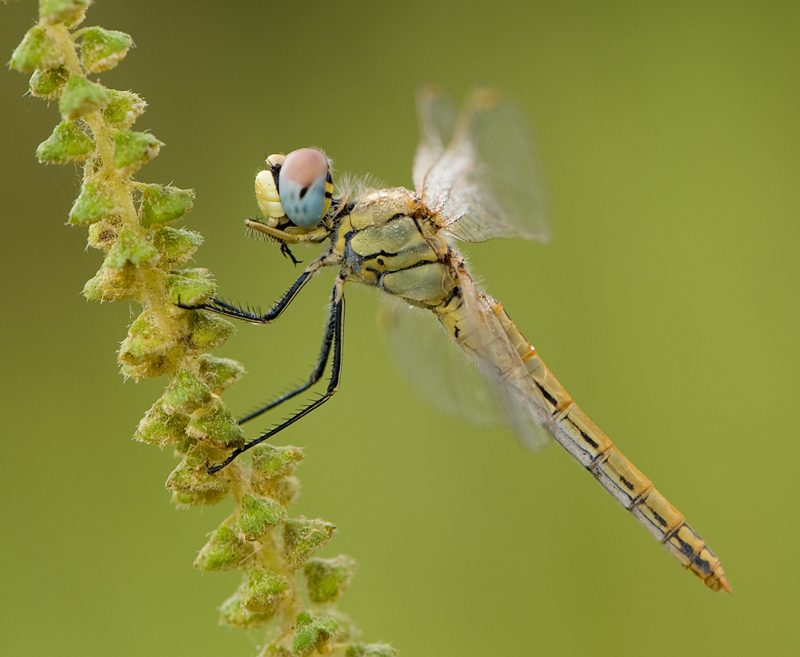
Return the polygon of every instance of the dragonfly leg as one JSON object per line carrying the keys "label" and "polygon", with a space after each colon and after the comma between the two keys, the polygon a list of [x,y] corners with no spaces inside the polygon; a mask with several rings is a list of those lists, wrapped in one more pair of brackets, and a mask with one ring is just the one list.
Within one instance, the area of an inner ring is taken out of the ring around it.
{"label": "dragonfly leg", "polygon": [[[239,455],[273,436],[320,406],[334,395],[338,389],[340,382],[342,351],[342,339],[344,315],[344,279],[340,276],[336,281],[333,290],[328,322],[325,341],[331,341],[327,348],[323,342],[323,353],[329,351],[332,344],[333,354],[330,379],[325,393],[316,400],[292,416],[242,447],[235,450],[221,463],[211,465],[206,469],[210,473],[217,472],[229,464]],[[324,360],[321,358],[314,373],[324,368],[324,363],[327,359],[327,352]],[[287,399],[301,390],[297,390],[284,397]]]}
{"label": "dragonfly leg", "polygon": [[264,406],[237,420],[237,424],[241,425],[255,418],[272,409],[303,392],[318,382],[321,378],[325,370],[333,341],[335,333],[335,323],[336,319],[335,306],[332,302],[330,307],[324,333],[323,340],[317,362],[307,381],[298,387],[290,391],[270,402]]}
{"label": "dragonfly leg", "polygon": [[267,324],[277,319],[307,282],[321,267],[325,266],[325,259],[319,259],[310,264],[287,291],[266,313],[262,314],[230,304],[220,299],[212,298],[203,303],[192,305],[184,304],[179,301],[176,305],[181,308],[189,310],[207,310],[221,315],[254,323]]}

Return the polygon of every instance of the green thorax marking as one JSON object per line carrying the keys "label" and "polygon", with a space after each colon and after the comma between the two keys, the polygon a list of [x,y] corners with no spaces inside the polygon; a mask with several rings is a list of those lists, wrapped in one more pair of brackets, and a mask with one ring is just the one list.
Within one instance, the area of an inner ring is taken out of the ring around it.
{"label": "green thorax marking", "polygon": [[401,297],[413,304],[431,307],[438,304],[449,295],[455,285],[455,275],[449,262],[449,244],[440,234],[430,213],[414,193],[402,188],[393,188],[368,194],[359,201],[348,216],[342,218],[332,247],[333,253],[342,258],[350,272],[349,280],[377,287],[387,292]]}

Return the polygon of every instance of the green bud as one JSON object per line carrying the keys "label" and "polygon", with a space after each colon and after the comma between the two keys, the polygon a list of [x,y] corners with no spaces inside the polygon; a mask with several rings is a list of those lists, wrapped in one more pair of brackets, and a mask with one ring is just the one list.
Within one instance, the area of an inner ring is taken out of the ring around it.
{"label": "green bud", "polygon": [[303,448],[288,445],[284,446],[275,446],[267,443],[263,443],[252,450],[252,464],[253,476],[262,479],[271,479],[291,475],[299,464],[304,458]]}
{"label": "green bud", "polygon": [[178,443],[186,439],[186,429],[188,422],[187,416],[177,413],[169,415],[158,401],[146,414],[139,424],[134,436],[135,440],[155,445],[161,448],[167,445]]}
{"label": "green bud", "polygon": [[189,435],[196,439],[210,442],[216,448],[222,450],[240,448],[244,445],[244,434],[226,405],[218,399],[212,399],[211,403],[203,406],[193,413],[187,431]]}
{"label": "green bud", "polygon": [[103,29],[99,27],[91,27],[84,30],[82,34],[81,57],[84,66],[89,73],[96,73],[114,68],[125,56],[133,44],[131,36],[123,32]]}
{"label": "green bud", "polygon": [[85,284],[81,293],[87,300],[105,302],[116,301],[133,296],[139,282],[135,273],[129,270],[120,270],[102,267],[98,273]]}
{"label": "green bud", "polygon": [[397,657],[398,651],[389,645],[385,644],[351,644],[347,649],[344,657]]}
{"label": "green bud", "polygon": [[292,650],[299,657],[306,657],[315,651],[321,653],[330,652],[330,643],[335,638],[341,627],[340,622],[333,618],[313,615],[307,612],[301,612],[296,618],[296,632],[292,644]]}
{"label": "green bud", "polygon": [[36,155],[40,163],[62,163],[83,161],[95,148],[94,142],[73,123],[64,121],[57,125],[49,137],[37,147]]}
{"label": "green bud", "polygon": [[225,601],[220,608],[221,622],[231,626],[243,629],[252,629],[272,619],[273,613],[268,613],[250,612],[244,607],[239,593],[238,592]]}
{"label": "green bud", "polygon": [[201,303],[210,297],[214,293],[215,284],[209,270],[202,268],[181,270],[167,276],[167,298],[173,304],[180,302],[189,305],[193,305]]}
{"label": "green bud", "polygon": [[[118,354],[118,359],[124,374],[138,380],[142,378],[159,376],[174,371],[181,354],[175,342],[159,325],[157,315],[151,310],[143,312],[130,326],[127,337],[121,344]],[[174,413],[176,409],[171,406],[165,406],[166,413]]]}
{"label": "green bud", "polygon": [[273,572],[259,568],[254,568],[248,572],[247,581],[240,591],[240,597],[243,605],[248,611],[274,614],[278,606],[283,600],[291,595],[290,584],[287,579]]}
{"label": "green bud", "polygon": [[64,55],[48,35],[43,27],[37,25],[28,30],[21,42],[14,51],[9,63],[10,67],[22,72],[30,72],[36,69],[55,69],[61,67],[65,62]]}
{"label": "green bud", "polygon": [[86,11],[90,3],[90,0],[40,0],[40,5],[39,14],[41,21],[47,24],[51,24],[62,23],[69,26],[73,26],[79,24],[83,19]]}
{"label": "green bud", "polygon": [[265,486],[261,488],[255,487],[258,491],[271,497],[287,508],[296,501],[300,490],[300,484],[298,479],[293,476],[287,476],[267,481]]}
{"label": "green bud", "polygon": [[207,544],[201,549],[192,566],[203,571],[211,571],[228,570],[241,567],[242,562],[254,551],[254,545],[242,539],[236,530],[235,519],[229,518],[212,533]]}
{"label": "green bud", "polygon": [[122,231],[122,221],[119,215],[113,214],[106,216],[100,221],[89,226],[88,235],[88,244],[93,247],[108,253],[116,243],[119,235]]}
{"label": "green bud", "polygon": [[108,95],[105,87],[97,83],[92,82],[81,76],[72,75],[69,79],[59,101],[59,110],[65,120],[71,121],[85,116],[102,108],[107,103]]}
{"label": "green bud", "polygon": [[59,97],[69,77],[68,73],[65,68],[46,69],[37,69],[33,74],[29,82],[29,90],[33,96],[50,100],[55,99]]}
{"label": "green bud", "polygon": [[193,311],[188,319],[190,334],[188,340],[187,348],[197,352],[206,352],[218,347],[225,343],[235,329],[234,324],[214,314],[201,311]]}
{"label": "green bud", "polygon": [[257,496],[250,494],[243,494],[237,520],[239,529],[243,532],[247,540],[255,540],[272,530],[275,526],[286,518],[287,513],[284,507],[270,498]]}
{"label": "green bud", "polygon": [[301,516],[295,519],[289,519],[284,522],[284,557],[288,565],[294,569],[298,568],[317,551],[323,547],[330,539],[336,527],[331,523],[318,519],[309,520]]}
{"label": "green bud", "polygon": [[142,197],[139,209],[139,218],[142,226],[148,228],[156,224],[162,224],[176,220],[192,209],[195,194],[193,190],[186,190],[167,185],[151,184],[141,184]]}
{"label": "green bud", "polygon": [[160,254],[159,265],[166,269],[170,269],[185,264],[203,242],[202,236],[198,233],[184,229],[176,229],[168,226],[164,226],[153,233],[153,244]]}
{"label": "green bud", "polygon": [[200,357],[200,376],[217,396],[240,379],[245,370],[243,365],[231,359],[219,358],[207,354]]}
{"label": "green bud", "polygon": [[104,266],[116,269],[122,269],[125,265],[130,264],[137,267],[145,264],[157,257],[158,253],[154,246],[138,235],[130,230],[123,230],[119,235],[118,239],[107,255],[104,261]]}
{"label": "green bud", "polygon": [[151,134],[126,130],[118,130],[114,136],[114,153],[113,158],[114,166],[120,171],[121,175],[128,175],[132,174],[157,155],[163,143]]}
{"label": "green bud", "polygon": [[101,191],[101,186],[99,182],[90,180],[84,183],[81,193],[74,203],[69,214],[69,224],[76,225],[90,225],[112,214],[117,214],[122,211],[114,199]]}
{"label": "green bud", "polygon": [[340,555],[331,559],[313,558],[307,561],[304,569],[309,597],[313,603],[320,604],[335,601],[346,591],[357,569],[357,563],[353,558],[347,555]]}
{"label": "green bud", "polygon": [[207,504],[214,504],[224,499],[228,492],[229,488],[226,478],[207,473],[208,458],[198,445],[196,445],[189,449],[185,457],[167,479],[166,486],[178,495],[177,501],[185,506]]}
{"label": "green bud", "polygon": [[144,112],[147,104],[142,98],[133,92],[108,89],[108,101],[102,112],[103,118],[108,125],[119,128],[126,128],[133,124],[138,117]]}
{"label": "green bud", "polygon": [[202,406],[209,404],[213,397],[210,388],[193,373],[186,371],[181,371],[174,378],[169,388],[162,397],[162,401],[166,410],[171,413],[180,412],[188,415]]}

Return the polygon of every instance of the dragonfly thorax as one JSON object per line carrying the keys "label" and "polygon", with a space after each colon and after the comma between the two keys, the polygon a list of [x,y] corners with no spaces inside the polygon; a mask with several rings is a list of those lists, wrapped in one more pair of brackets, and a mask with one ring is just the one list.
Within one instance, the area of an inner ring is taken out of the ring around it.
{"label": "dragonfly thorax", "polygon": [[339,225],[338,234],[332,250],[344,260],[351,280],[376,287],[416,305],[431,307],[438,305],[449,296],[456,284],[456,277],[449,260],[449,244],[439,235],[430,213],[416,194],[404,188],[392,188],[369,193],[363,196]]}

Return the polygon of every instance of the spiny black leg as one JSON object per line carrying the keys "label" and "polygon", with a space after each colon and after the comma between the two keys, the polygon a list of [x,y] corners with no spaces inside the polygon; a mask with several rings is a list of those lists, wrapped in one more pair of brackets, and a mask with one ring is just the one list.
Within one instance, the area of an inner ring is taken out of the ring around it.
{"label": "spiny black leg", "polygon": [[343,279],[338,278],[334,287],[332,297],[332,307],[331,312],[333,319],[332,326],[333,358],[332,362],[331,377],[326,391],[321,397],[280,424],[253,440],[247,443],[241,448],[234,450],[223,462],[209,466],[206,471],[213,473],[217,472],[229,464],[239,455],[273,436],[320,406],[334,395],[339,388],[341,369],[343,323],[344,312]]}
{"label": "spiny black leg", "polygon": [[290,259],[294,265],[300,264],[302,261],[298,259],[294,256],[286,242],[281,242],[280,249],[283,256]]}
{"label": "spiny black leg", "polygon": [[186,309],[202,309],[211,311],[224,316],[243,320],[253,323],[265,324],[274,321],[283,312],[314,273],[324,266],[324,259],[319,259],[308,266],[283,296],[265,314],[260,315],[249,310],[238,307],[216,298],[211,298],[206,302],[195,305],[182,304],[179,299],[177,306]]}
{"label": "spiny black leg", "polygon": [[237,423],[241,425],[257,417],[288,400],[303,392],[318,382],[323,375],[331,348],[335,331],[335,320],[336,316],[335,311],[336,306],[333,302],[330,307],[321,348],[317,363],[307,382],[278,398],[261,408],[238,420]]}

